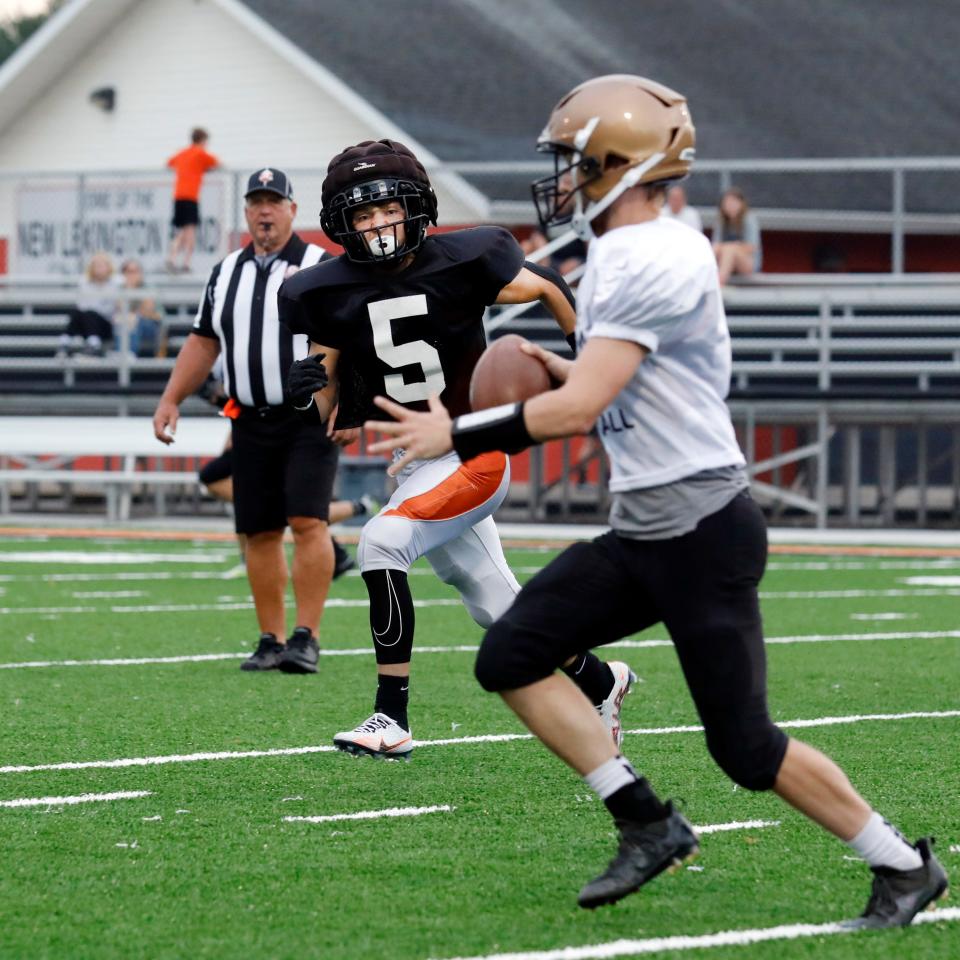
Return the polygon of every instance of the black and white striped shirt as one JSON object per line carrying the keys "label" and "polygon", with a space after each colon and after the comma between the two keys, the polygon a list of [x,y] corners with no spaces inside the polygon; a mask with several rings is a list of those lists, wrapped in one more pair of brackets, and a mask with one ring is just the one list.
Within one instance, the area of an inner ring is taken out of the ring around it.
{"label": "black and white striped shirt", "polygon": [[283,249],[265,267],[257,263],[252,244],[230,254],[213,269],[197,313],[192,333],[220,340],[225,393],[244,406],[259,408],[283,405],[283,379],[292,362],[308,355],[308,341],[306,335],[294,335],[278,320],[277,293],[284,279],[301,268],[313,265],[326,255],[321,247],[305,242],[294,233]]}

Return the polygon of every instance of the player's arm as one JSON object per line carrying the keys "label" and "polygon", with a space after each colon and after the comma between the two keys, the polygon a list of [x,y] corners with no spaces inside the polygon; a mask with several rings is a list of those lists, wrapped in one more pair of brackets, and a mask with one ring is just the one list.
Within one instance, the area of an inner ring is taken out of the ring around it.
{"label": "player's arm", "polygon": [[339,351],[333,348],[311,343],[310,348],[310,355],[323,354],[323,364],[327,372],[328,382],[326,387],[314,394],[314,400],[321,420],[325,422],[330,419],[338,403],[339,391],[338,363],[339,359]]}
{"label": "player's arm", "polygon": [[183,400],[200,389],[210,373],[220,351],[220,344],[218,339],[192,332],[179,352],[172,372],[155,411],[153,421],[155,436],[166,445],[172,443],[179,415],[179,407]]}
{"label": "player's arm", "polygon": [[573,349],[574,345],[571,341],[576,323],[575,301],[572,292],[560,274],[554,269],[526,261],[516,277],[501,290],[496,300],[496,304],[510,304],[540,301],[556,320]]}
{"label": "player's arm", "polygon": [[430,411],[423,413],[409,410],[382,397],[376,397],[375,404],[395,418],[394,422],[368,422],[365,428],[388,434],[388,438],[371,446],[370,451],[375,453],[403,447],[405,455],[393,464],[388,472],[394,474],[413,459],[437,457],[454,448],[464,461],[490,449],[512,453],[546,440],[588,433],[601,414],[624,388],[648,353],[646,348],[632,341],[604,338],[594,338],[588,341],[575,363],[569,364],[566,382],[557,389],[540,394],[523,403],[505,405],[451,419],[437,397],[430,397]]}

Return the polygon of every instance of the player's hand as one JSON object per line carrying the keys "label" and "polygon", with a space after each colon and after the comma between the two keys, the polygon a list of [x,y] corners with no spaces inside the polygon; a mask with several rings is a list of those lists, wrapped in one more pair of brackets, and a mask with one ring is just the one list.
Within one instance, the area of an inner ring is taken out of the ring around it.
{"label": "player's hand", "polygon": [[358,427],[335,429],[335,424],[339,410],[339,403],[333,407],[327,420],[327,424],[326,435],[333,443],[341,447],[346,447],[358,440],[362,429]]}
{"label": "player's hand", "polygon": [[452,450],[452,420],[436,393],[431,393],[428,399],[430,410],[426,412],[413,411],[380,396],[374,398],[374,403],[393,417],[394,421],[366,421],[365,429],[387,434],[389,438],[372,444],[368,449],[371,453],[389,452],[396,449],[403,449],[403,455],[388,468],[388,475],[394,476],[413,460],[434,458]]}
{"label": "player's hand", "polygon": [[345,447],[349,446],[358,440],[361,432],[361,428],[357,427],[336,430],[330,431],[329,436],[333,443],[341,447]]}
{"label": "player's hand", "polygon": [[153,419],[153,426],[156,438],[166,445],[174,443],[176,429],[179,417],[179,407],[171,401],[161,400],[156,409]]}
{"label": "player's hand", "polygon": [[569,376],[574,361],[568,360],[530,341],[526,341],[521,346],[521,350],[529,355],[534,357],[543,363],[552,379],[560,383],[565,383]]}
{"label": "player's hand", "polygon": [[284,393],[286,400],[298,409],[307,409],[310,405],[314,394],[327,386],[329,378],[325,367],[322,362],[324,354],[318,353],[293,362],[287,374]]}

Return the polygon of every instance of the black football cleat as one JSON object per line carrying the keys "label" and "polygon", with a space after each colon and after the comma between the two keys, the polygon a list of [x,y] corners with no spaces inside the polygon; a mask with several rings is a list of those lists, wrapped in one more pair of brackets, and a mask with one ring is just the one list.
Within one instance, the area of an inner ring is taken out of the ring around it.
{"label": "black football cleat", "polygon": [[356,562],[346,550],[332,537],[335,559],[333,575],[333,579],[337,579],[350,570],[356,567]]}
{"label": "black football cleat", "polygon": [[690,823],[668,803],[669,816],[661,820],[645,824],[624,820],[616,820],[620,835],[619,849],[604,873],[588,883],[580,892],[578,902],[581,907],[591,909],[616,902],[635,891],[665,870],[673,870],[698,853],[698,839]]}
{"label": "black football cleat", "polygon": [[281,672],[290,673],[316,673],[319,651],[318,643],[313,637],[309,627],[299,626],[293,632],[282,651],[277,663],[277,667]]}
{"label": "black football cleat", "polygon": [[909,925],[919,912],[947,895],[948,881],[946,872],[932,852],[933,838],[920,838],[915,845],[923,861],[919,868],[901,871],[886,867],[871,868],[874,875],[870,897],[862,915],[855,919],[843,922],[842,926],[848,929],[874,929]]}
{"label": "black football cleat", "polygon": [[275,669],[285,648],[272,633],[262,633],[256,651],[246,660],[241,663],[240,668],[246,671],[261,671]]}

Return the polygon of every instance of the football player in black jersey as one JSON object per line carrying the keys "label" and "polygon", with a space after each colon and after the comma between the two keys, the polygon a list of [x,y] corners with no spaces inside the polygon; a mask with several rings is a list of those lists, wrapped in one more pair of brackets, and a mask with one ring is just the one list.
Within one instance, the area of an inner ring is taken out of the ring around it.
{"label": "football player in black jersey", "polygon": [[[571,340],[576,318],[572,295],[557,273],[526,262],[518,244],[505,228],[486,226],[426,236],[427,225],[437,221],[436,198],[425,169],[408,148],[392,140],[362,142],[333,157],[323,184],[321,222],[327,236],[344,247],[344,254],[302,271],[284,283],[279,296],[281,319],[295,332],[309,336],[312,356],[292,366],[287,389],[303,407],[326,420],[339,402],[337,428],[356,426],[377,412],[370,398],[382,394],[411,409],[426,410],[429,395],[436,392],[453,414],[469,411],[469,377],[486,344],[482,318],[488,305],[541,301]],[[454,454],[411,464],[399,476],[399,487],[385,507],[364,526],[357,556],[370,599],[370,623],[378,667],[378,685],[373,715],[354,729],[336,734],[334,744],[343,751],[406,758],[413,747],[407,710],[415,612],[406,574],[412,562],[424,555],[441,580],[456,587],[473,619],[485,628],[506,611],[520,587],[507,565],[492,516],[505,497],[509,486],[509,460],[503,453],[489,453],[464,463]],[[595,705],[615,738],[620,739],[620,705],[634,678],[626,663],[605,663],[589,653],[572,659],[566,668]]]}

